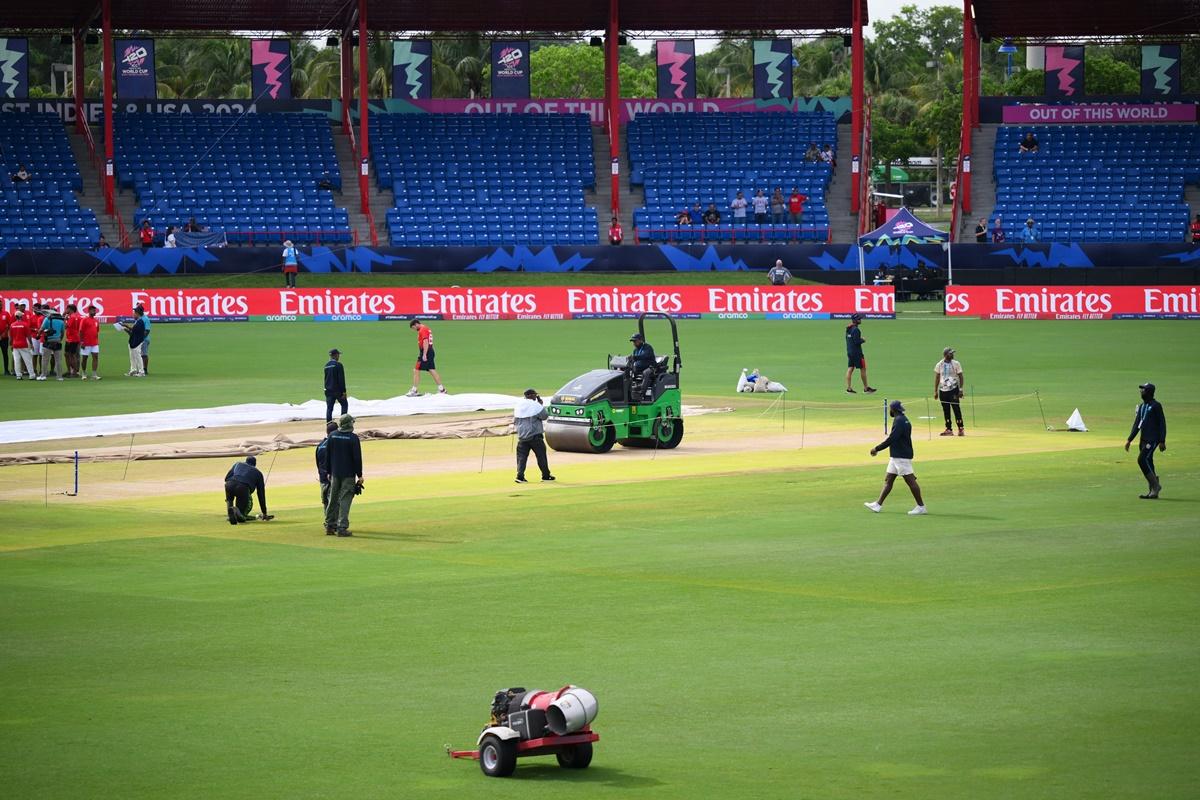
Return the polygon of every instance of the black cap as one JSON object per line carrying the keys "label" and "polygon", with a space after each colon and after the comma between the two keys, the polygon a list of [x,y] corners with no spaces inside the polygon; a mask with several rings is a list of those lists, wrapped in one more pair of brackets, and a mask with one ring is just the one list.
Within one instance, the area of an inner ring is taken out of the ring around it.
{"label": "black cap", "polygon": [[642,333],[636,332],[630,337],[629,341],[642,340],[644,341],[644,337]]}
{"label": "black cap", "polygon": [[860,314],[856,313],[851,315],[850,320],[856,322],[861,322],[864,317]]}
{"label": "black cap", "polygon": [[533,399],[537,397],[537,393],[536,389],[532,388],[527,388],[524,392],[524,397],[529,399]]}
{"label": "black cap", "polygon": [[245,461],[248,465],[255,466],[257,461],[255,456],[248,456]]}
{"label": "black cap", "polygon": [[897,400],[890,401],[889,408],[890,410],[902,413],[905,411],[901,401]]}
{"label": "black cap", "polygon": [[1151,394],[1154,394],[1156,388],[1154,384],[1149,382],[1139,385],[1139,389],[1146,391]]}
{"label": "black cap", "polygon": [[336,354],[340,356],[341,352],[338,348],[333,348],[329,350],[329,355],[334,355]]}

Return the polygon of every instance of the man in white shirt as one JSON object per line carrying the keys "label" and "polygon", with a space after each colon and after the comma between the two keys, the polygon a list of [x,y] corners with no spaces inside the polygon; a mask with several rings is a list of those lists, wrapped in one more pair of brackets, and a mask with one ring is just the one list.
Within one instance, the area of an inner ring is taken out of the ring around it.
{"label": "man in white shirt", "polygon": [[940,436],[954,436],[951,425],[951,415],[952,409],[958,428],[958,436],[965,436],[961,404],[965,382],[961,365],[954,357],[956,350],[947,346],[943,352],[943,358],[934,366],[934,398],[941,401],[945,424],[945,430]]}
{"label": "man in white shirt", "polygon": [[748,204],[742,191],[738,191],[735,198],[732,202],[730,206],[733,212],[733,220],[735,225],[745,225],[746,221],[746,209]]}
{"label": "man in white shirt", "polygon": [[168,226],[164,243],[164,247],[169,248],[177,248],[177,243],[174,226]]}

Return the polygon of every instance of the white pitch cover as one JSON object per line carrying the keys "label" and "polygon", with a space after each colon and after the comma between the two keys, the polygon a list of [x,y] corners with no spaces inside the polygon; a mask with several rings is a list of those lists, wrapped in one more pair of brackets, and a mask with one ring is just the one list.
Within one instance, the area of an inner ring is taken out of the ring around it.
{"label": "white pitch cover", "polygon": [[1076,408],[1066,422],[1067,430],[1086,432],[1088,431],[1078,408]]}

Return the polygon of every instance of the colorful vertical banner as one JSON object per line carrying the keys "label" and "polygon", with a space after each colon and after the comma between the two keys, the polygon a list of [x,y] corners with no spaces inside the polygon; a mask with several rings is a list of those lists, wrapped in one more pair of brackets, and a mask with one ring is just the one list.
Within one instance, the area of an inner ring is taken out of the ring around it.
{"label": "colorful vertical banner", "polygon": [[773,40],[753,40],[753,67],[755,99],[792,99],[792,77],[793,59],[790,39],[777,39]]}
{"label": "colorful vertical banner", "polygon": [[116,62],[116,96],[123,100],[146,99],[157,99],[154,39],[118,39],[114,41],[114,50]]}
{"label": "colorful vertical banner", "polygon": [[493,41],[491,48],[491,97],[496,98],[528,98],[530,94],[530,41],[513,41]]}
{"label": "colorful vertical banner", "polygon": [[1083,45],[1045,46],[1045,96],[1054,99],[1063,99],[1079,97],[1084,94],[1084,48]]}
{"label": "colorful vertical banner", "polygon": [[675,39],[656,41],[657,71],[657,94],[659,98],[696,99],[696,79],[695,42],[691,39]]}
{"label": "colorful vertical banner", "polygon": [[291,77],[292,65],[290,51],[290,41],[286,39],[252,39],[251,44],[251,78],[252,96],[256,99],[265,97],[274,100],[290,100],[292,96]]}
{"label": "colorful vertical banner", "polygon": [[425,100],[432,98],[432,41],[427,39],[393,41],[392,97],[400,99]]}
{"label": "colorful vertical banner", "polygon": [[9,98],[28,98],[28,38],[0,38],[0,97]]}
{"label": "colorful vertical banner", "polygon": [[1146,98],[1163,99],[1173,99],[1181,96],[1181,46],[1177,44],[1165,44],[1161,45],[1143,45],[1141,49],[1142,53],[1141,66],[1141,95]]}

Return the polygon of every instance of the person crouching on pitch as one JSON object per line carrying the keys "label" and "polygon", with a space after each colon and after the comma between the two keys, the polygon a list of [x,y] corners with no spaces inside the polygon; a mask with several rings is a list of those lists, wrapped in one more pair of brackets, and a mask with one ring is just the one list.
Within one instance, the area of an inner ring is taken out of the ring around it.
{"label": "person crouching on pitch", "polygon": [[911,435],[911,423],[905,415],[905,410],[899,399],[889,403],[889,413],[894,421],[889,437],[870,451],[872,458],[885,448],[889,449],[889,459],[883,488],[877,501],[863,504],[873,512],[879,513],[892,488],[897,475],[902,476],[909,487],[917,505],[907,513],[911,515],[923,515],[927,512],[912,464],[914,453]]}
{"label": "person crouching on pitch", "polygon": [[256,490],[261,513],[258,518],[266,522],[274,518],[268,514],[265,493],[265,479],[256,466],[256,457],[248,456],[244,462],[235,463],[225,477],[225,495],[228,519],[231,525],[250,521],[252,506],[251,492]]}

